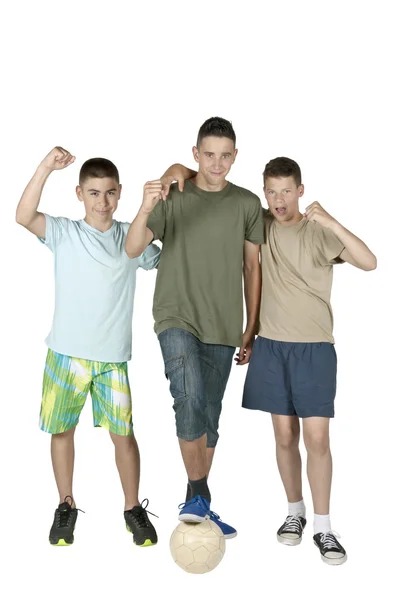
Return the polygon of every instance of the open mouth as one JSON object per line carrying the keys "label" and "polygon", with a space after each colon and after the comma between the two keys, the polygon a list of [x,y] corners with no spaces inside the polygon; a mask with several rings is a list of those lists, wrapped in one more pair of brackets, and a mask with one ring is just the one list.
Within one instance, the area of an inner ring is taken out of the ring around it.
{"label": "open mouth", "polygon": [[276,213],[280,216],[283,216],[286,212],[286,207],[278,207],[275,209]]}

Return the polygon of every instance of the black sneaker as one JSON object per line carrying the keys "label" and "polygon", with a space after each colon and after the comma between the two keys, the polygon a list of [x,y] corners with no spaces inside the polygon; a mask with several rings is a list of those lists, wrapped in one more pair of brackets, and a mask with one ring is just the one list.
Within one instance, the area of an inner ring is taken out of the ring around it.
{"label": "black sneaker", "polygon": [[280,528],[277,533],[277,538],[279,542],[286,545],[293,546],[297,545],[301,543],[302,539],[303,532],[306,525],[306,520],[304,517],[296,515],[292,515],[287,517],[284,523]]}
{"label": "black sneaker", "polygon": [[[146,498],[139,506],[136,506],[129,510],[124,512],[124,516],[126,523],[127,530],[133,534],[133,540],[135,544],[142,547],[155,545],[158,540],[156,531],[148,517],[148,511],[146,509],[149,503]],[[147,504],[144,506],[144,501]]]}
{"label": "black sneaker", "polygon": [[329,565],[339,565],[344,563],[347,559],[347,555],[345,550],[337,540],[338,534],[331,531],[327,533],[319,533],[313,536],[314,543],[320,551],[322,560]]}
{"label": "black sneaker", "polygon": [[69,498],[73,503],[73,498],[70,496],[66,496],[63,503],[61,503],[55,511],[53,524],[50,531],[49,538],[50,544],[57,546],[68,546],[74,543],[74,536],[73,534],[78,514],[79,509],[73,508],[67,500]]}

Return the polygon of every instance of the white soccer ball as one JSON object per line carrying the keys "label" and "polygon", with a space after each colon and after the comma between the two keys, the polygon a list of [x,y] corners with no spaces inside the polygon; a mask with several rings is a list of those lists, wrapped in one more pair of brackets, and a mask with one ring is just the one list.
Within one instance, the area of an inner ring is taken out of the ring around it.
{"label": "white soccer ball", "polygon": [[199,523],[194,523],[180,522],[172,534],[170,540],[170,546],[171,554],[176,564],[189,573],[200,574],[208,572],[212,570],[219,564],[223,557],[225,552],[225,538],[219,526],[209,519],[207,519]]}

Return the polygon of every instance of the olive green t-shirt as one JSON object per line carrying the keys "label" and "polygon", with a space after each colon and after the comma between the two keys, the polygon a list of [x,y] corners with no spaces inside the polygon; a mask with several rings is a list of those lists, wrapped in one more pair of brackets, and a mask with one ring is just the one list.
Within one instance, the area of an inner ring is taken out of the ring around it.
{"label": "olive green t-shirt", "polygon": [[148,220],[148,227],[163,244],[157,277],[153,309],[156,334],[173,327],[183,328],[205,343],[218,344],[240,347],[242,338],[243,312],[242,276],[245,239],[257,245],[264,242],[264,224],[260,199],[249,191],[230,183],[222,190],[217,192],[206,192],[187,180],[182,193],[174,183],[166,201],[159,201]]}
{"label": "olive green t-shirt", "polygon": [[333,232],[317,223],[303,218],[297,223],[291,226],[280,225],[268,210],[264,210],[266,242],[261,246],[262,272],[262,294],[260,310],[260,326],[259,335],[273,340],[291,342],[327,342],[334,343],[333,332],[333,315],[330,301],[334,264],[343,262],[339,257],[345,246]]}

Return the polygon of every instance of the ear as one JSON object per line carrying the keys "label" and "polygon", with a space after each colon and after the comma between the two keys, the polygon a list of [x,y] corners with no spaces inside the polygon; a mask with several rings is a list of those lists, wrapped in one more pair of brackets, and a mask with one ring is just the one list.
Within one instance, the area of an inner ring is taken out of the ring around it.
{"label": "ear", "polygon": [[82,190],[80,186],[76,186],[76,194],[77,196],[79,201],[83,202]]}
{"label": "ear", "polygon": [[195,145],[192,149],[193,155],[195,162],[199,163],[199,151],[197,147]]}
{"label": "ear", "polygon": [[122,184],[119,184],[118,188],[118,192],[119,200],[121,195],[122,189]]}
{"label": "ear", "polygon": [[266,188],[265,186],[263,187],[264,195],[265,197],[267,202],[268,208],[271,208],[268,200],[266,194]]}
{"label": "ear", "polygon": [[238,153],[238,149],[235,149],[234,153],[233,160],[232,162],[234,163],[236,159]]}
{"label": "ear", "polygon": [[299,187],[299,197],[302,197],[304,194],[304,186],[302,183]]}

